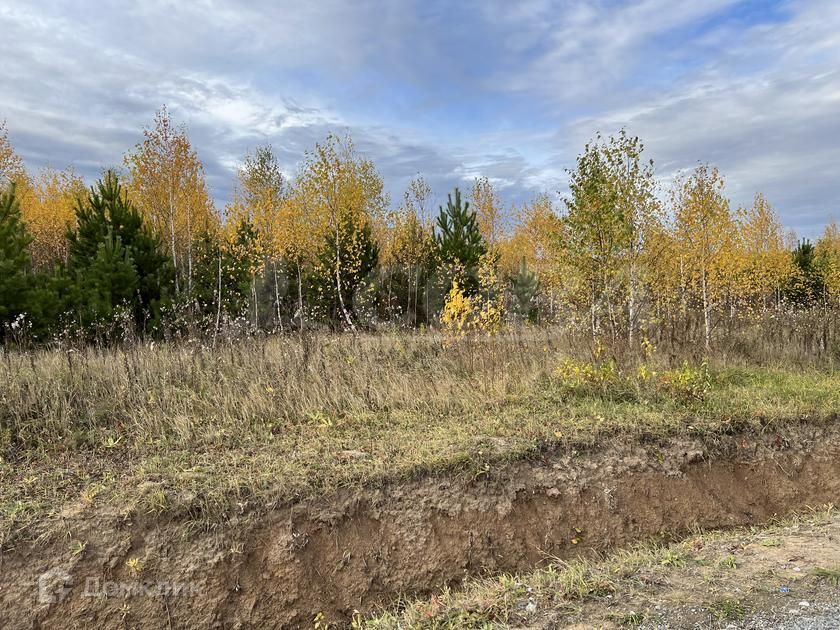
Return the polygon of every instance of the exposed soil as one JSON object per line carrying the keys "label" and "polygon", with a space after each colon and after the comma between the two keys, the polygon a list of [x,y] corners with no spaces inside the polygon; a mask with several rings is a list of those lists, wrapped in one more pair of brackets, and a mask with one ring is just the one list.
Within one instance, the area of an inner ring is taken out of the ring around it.
{"label": "exposed soil", "polygon": [[786,424],[766,432],[648,444],[615,442],[597,452],[561,451],[468,477],[426,478],[377,488],[352,489],[278,508],[257,522],[234,523],[224,531],[183,536],[183,527],[142,513],[128,520],[118,512],[83,506],[66,515],[67,536],[15,549],[0,558],[0,628],[132,627],[217,628],[311,627],[315,615],[322,612],[324,621],[348,622],[354,610],[368,612],[402,594],[426,593],[481,572],[524,571],[541,563],[549,555],[562,558],[577,555],[584,549],[602,549],[653,536],[678,536],[693,527],[714,528],[760,523],[794,509],[840,500],[840,427],[811,424]]}

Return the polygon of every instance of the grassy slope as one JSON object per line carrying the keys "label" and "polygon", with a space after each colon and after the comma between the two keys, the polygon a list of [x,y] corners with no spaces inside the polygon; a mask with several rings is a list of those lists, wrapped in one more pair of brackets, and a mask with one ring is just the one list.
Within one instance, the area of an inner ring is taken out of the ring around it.
{"label": "grassy slope", "polygon": [[[342,486],[459,468],[484,469],[556,444],[590,445],[609,435],[665,437],[683,433],[729,432],[740,427],[778,422],[838,417],[840,398],[837,374],[823,369],[789,370],[776,367],[736,367],[722,362],[712,363],[706,394],[682,400],[636,377],[637,366],[626,366],[621,382],[574,388],[554,371],[571,352],[546,333],[458,343],[452,348],[433,336],[358,339],[324,338],[301,345],[291,341],[276,341],[211,350],[199,348],[140,349],[83,356],[53,352],[32,357],[7,356],[3,365],[0,415],[7,429],[0,439],[0,544],[49,531],[62,509],[108,505],[118,510],[165,514],[196,526],[240,513],[255,514],[272,504]],[[661,373],[668,367],[650,358],[645,364]]]}
{"label": "grassy slope", "polygon": [[787,619],[787,624],[820,601],[837,602],[837,588],[840,583],[840,550],[834,541],[840,532],[840,514],[828,505],[822,509],[789,518],[762,529],[752,528],[725,532],[697,533],[673,545],[641,545],[602,557],[554,563],[524,576],[510,575],[467,581],[460,591],[445,590],[431,599],[407,602],[400,612],[388,612],[363,622],[364,627],[381,628],[547,627],[631,627],[643,624],[653,627],[725,627],[757,611],[775,610],[774,616]]}

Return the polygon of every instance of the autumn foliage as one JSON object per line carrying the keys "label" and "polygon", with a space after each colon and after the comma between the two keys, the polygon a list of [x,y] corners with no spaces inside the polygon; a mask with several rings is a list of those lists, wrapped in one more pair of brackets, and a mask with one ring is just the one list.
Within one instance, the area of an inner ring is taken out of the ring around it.
{"label": "autumn foliage", "polygon": [[840,311],[840,227],[831,222],[816,243],[800,241],[783,227],[770,201],[758,192],[748,207],[732,208],[722,172],[704,163],[663,183],[640,139],[623,132],[611,137],[596,136],[583,150],[569,174],[569,193],[562,197],[546,192],[516,206],[505,206],[502,187],[484,176],[466,184],[464,196],[457,188],[442,205],[423,176],[416,176],[393,207],[376,165],[358,151],[351,138],[331,135],[305,154],[295,170],[285,170],[271,145],[259,146],[245,156],[236,172],[232,198],[221,209],[209,194],[203,165],[186,129],[163,108],[124,158],[124,172],[109,172],[89,190],[72,168],[29,173],[0,125],[0,179],[5,210],[0,219],[0,265],[6,277],[0,296],[0,336],[43,343],[71,335],[110,343],[140,334],[174,338],[204,334],[215,342],[224,335],[303,331],[325,327],[344,330],[437,327],[458,338],[528,324],[555,324],[596,344],[608,343],[642,351],[647,343],[693,344],[706,352],[717,344],[735,343],[737,332],[757,328],[781,341],[794,338],[819,352],[837,352],[837,316]]}

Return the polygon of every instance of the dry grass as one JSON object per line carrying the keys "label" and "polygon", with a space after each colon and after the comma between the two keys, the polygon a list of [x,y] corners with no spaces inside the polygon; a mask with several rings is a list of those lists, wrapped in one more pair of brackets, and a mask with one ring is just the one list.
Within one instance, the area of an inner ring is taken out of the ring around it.
{"label": "dry grass", "polygon": [[[197,343],[104,350],[7,352],[0,357],[0,545],[49,532],[62,511],[107,505],[129,513],[164,514],[190,525],[209,525],[241,514],[256,514],[279,502],[349,484],[363,484],[445,470],[480,470],[557,445],[584,447],[613,435],[660,437],[686,432],[712,433],[782,421],[836,418],[840,406],[836,374],[829,367],[790,370],[770,365],[753,368],[725,356],[711,362],[703,395],[678,396],[637,375],[638,359],[619,361],[598,387],[579,387],[556,374],[566,360],[593,360],[585,343],[577,347],[555,330],[529,330],[490,338],[478,337],[453,342],[437,335],[317,336],[243,341],[212,350]],[[646,368],[669,377],[656,383],[679,383],[680,358],[657,355],[644,360]]]}

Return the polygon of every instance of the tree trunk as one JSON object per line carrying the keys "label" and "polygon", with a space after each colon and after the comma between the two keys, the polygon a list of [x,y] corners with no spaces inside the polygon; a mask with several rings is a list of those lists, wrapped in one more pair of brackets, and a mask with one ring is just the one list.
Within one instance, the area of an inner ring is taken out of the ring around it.
{"label": "tree trunk", "polygon": [[221,265],[221,251],[219,251],[218,256],[217,294],[217,306],[216,317],[213,340],[213,346],[215,349],[217,335],[219,331],[221,308],[221,292],[222,284],[221,280],[222,276]]}
{"label": "tree trunk", "polygon": [[189,295],[192,295],[193,266],[192,247],[191,209],[187,207],[187,256],[188,260],[187,263],[188,267],[187,274],[187,290]]}
{"label": "tree trunk", "polygon": [[253,326],[255,331],[258,327],[258,305],[256,283],[256,277],[255,273],[252,273],[251,291],[253,303],[254,311],[254,322]]}
{"label": "tree trunk", "polygon": [[172,190],[170,185],[169,194],[169,207],[168,218],[170,233],[171,250],[175,279],[175,289],[176,295],[179,294],[178,260],[176,248],[176,244],[174,214],[174,203]]}
{"label": "tree trunk", "polygon": [[705,268],[701,272],[701,282],[704,322],[704,339],[706,352],[710,350],[711,340],[711,310],[708,297],[707,276]]}
{"label": "tree trunk", "polygon": [[300,260],[296,261],[298,288],[298,308],[299,328],[299,332],[302,338],[304,328],[303,294],[302,289],[302,277]]}
{"label": "tree trunk", "polygon": [[393,269],[393,265],[389,265],[388,270],[388,318],[390,324],[393,320],[392,303],[392,285]]}
{"label": "tree trunk", "polygon": [[336,245],[336,260],[335,271],[336,287],[338,295],[340,309],[346,323],[352,332],[356,333],[356,328],[345,305],[342,291],[340,269],[341,271],[340,246],[340,240],[339,242],[340,232],[337,216],[336,215],[335,220],[336,229],[335,233]]}
{"label": "tree trunk", "polygon": [[280,299],[277,270],[276,261],[275,259],[272,259],[273,274],[274,278],[275,300],[277,322],[281,332],[283,331],[282,317],[281,316]]}
{"label": "tree trunk", "polygon": [[628,302],[628,346],[632,349],[635,343],[635,332],[637,313],[636,315],[637,299],[637,274],[635,262],[630,262]]}

